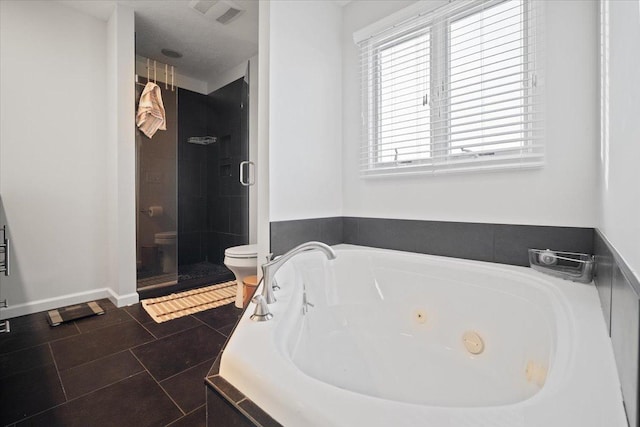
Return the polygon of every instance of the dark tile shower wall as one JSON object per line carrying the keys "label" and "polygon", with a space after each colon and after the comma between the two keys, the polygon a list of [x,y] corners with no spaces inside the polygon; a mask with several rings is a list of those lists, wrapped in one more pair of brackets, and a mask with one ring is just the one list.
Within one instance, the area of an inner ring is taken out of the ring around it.
{"label": "dark tile shower wall", "polygon": [[[247,88],[242,78],[206,96],[180,88],[178,95],[178,113],[179,117],[178,132],[178,265],[186,265],[204,261],[222,265],[225,248],[248,243],[248,190],[239,183],[239,162],[248,159],[248,126],[245,111]],[[217,142],[206,146],[188,143],[188,138],[196,136],[217,136]]]}
{"label": "dark tile shower wall", "polygon": [[187,265],[206,260],[206,252],[205,248],[208,226],[206,213],[207,207],[207,193],[209,185],[207,171],[208,167],[207,154],[208,146],[187,143],[188,137],[212,135],[213,130],[211,124],[217,119],[210,99],[204,95],[178,88],[178,238],[178,259],[179,265]]}

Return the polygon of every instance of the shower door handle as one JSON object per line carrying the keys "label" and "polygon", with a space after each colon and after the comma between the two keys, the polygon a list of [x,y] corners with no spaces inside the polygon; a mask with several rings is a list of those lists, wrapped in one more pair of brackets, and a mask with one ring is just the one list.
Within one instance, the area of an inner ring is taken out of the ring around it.
{"label": "shower door handle", "polygon": [[0,263],[0,273],[4,273],[5,277],[10,275],[10,239],[7,238],[7,233],[6,226],[3,226],[0,230],[3,234],[2,239],[0,245],[0,252],[3,256],[3,260]]}
{"label": "shower door handle", "polygon": [[[255,184],[255,178],[253,173],[252,175],[252,170],[255,166],[254,162],[250,161],[241,161],[239,168],[239,178],[241,185],[246,186],[246,187],[251,186]],[[244,181],[245,171],[245,166],[249,166],[247,177],[248,181]]]}

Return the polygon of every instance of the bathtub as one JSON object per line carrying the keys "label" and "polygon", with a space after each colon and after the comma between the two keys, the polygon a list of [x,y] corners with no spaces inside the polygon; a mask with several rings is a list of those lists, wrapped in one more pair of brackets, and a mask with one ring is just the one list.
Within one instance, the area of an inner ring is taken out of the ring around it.
{"label": "bathtub", "polygon": [[[626,427],[619,384],[610,343],[595,287],[546,276],[526,268],[338,244],[336,260],[328,261],[320,252],[308,252],[295,257],[281,268],[276,277],[281,289],[276,292],[277,302],[269,306],[275,318],[265,322],[250,321],[253,305],[247,309],[223,352],[219,374],[284,426],[396,426],[585,427]],[[310,304],[303,307],[303,293]]]}

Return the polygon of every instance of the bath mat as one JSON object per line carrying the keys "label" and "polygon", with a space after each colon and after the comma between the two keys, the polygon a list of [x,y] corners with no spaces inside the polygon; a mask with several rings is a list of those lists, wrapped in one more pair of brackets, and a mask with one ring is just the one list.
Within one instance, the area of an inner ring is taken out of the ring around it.
{"label": "bath mat", "polygon": [[160,323],[202,311],[221,306],[234,302],[236,294],[236,281],[230,281],[218,284],[173,294],[167,296],[142,300],[142,306],[155,322]]}

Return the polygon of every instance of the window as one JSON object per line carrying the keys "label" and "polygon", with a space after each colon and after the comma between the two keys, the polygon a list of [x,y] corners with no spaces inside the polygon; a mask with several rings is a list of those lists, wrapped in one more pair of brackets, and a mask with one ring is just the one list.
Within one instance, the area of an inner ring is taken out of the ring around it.
{"label": "window", "polygon": [[540,74],[536,66],[539,42],[536,37],[534,0],[492,0],[469,2],[455,2],[429,13],[417,15],[388,29],[360,40],[364,126],[360,169],[364,175],[425,172],[436,173],[457,171],[540,166],[543,162],[544,151],[541,138],[540,91]]}

